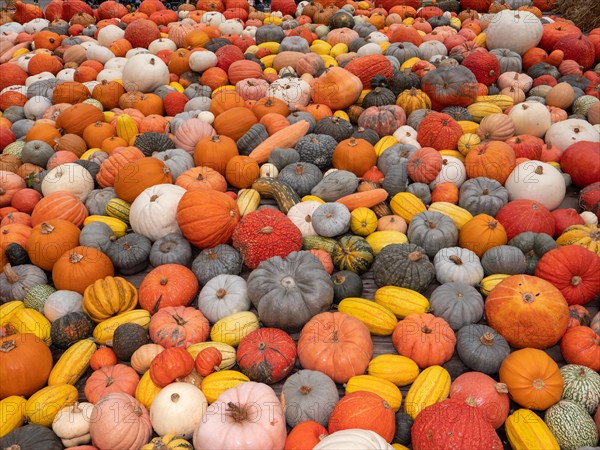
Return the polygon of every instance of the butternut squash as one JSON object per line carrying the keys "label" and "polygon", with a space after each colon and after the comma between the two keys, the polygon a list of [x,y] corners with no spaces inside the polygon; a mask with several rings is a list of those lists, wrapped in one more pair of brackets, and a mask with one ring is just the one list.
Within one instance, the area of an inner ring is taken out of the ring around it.
{"label": "butternut squash", "polygon": [[387,190],[380,188],[372,190],[354,193],[343,197],[335,201],[344,205],[351,211],[360,207],[365,207],[370,208],[386,200],[388,196]]}
{"label": "butternut squash", "polygon": [[310,125],[307,121],[301,120],[276,132],[260,144],[251,152],[249,156],[254,159],[260,164],[267,162],[270,152],[277,147],[288,148],[293,147],[308,131]]}

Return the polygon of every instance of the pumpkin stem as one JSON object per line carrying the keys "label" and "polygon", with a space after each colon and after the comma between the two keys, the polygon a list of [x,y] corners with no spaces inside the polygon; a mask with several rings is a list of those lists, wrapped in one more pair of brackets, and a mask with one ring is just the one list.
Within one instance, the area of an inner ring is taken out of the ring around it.
{"label": "pumpkin stem", "polygon": [[227,402],[227,408],[226,413],[236,422],[242,422],[248,420],[248,413],[247,408],[243,408],[237,405],[232,402]]}
{"label": "pumpkin stem", "polygon": [[415,252],[411,252],[408,256],[408,259],[412,262],[417,262],[421,260],[424,254],[419,251],[413,251]]}
{"label": "pumpkin stem", "polygon": [[532,383],[533,388],[536,390],[543,390],[545,387],[545,381],[539,378],[537,379],[535,379]]}
{"label": "pumpkin stem", "polygon": [[176,313],[173,317],[174,321],[180,326],[183,326],[188,322]]}
{"label": "pumpkin stem", "polygon": [[302,395],[306,395],[310,393],[312,389],[310,386],[304,385],[300,387],[299,391]]}
{"label": "pumpkin stem", "polygon": [[3,271],[6,277],[8,282],[11,284],[18,282],[20,278],[9,263],[4,266],[4,267]]}
{"label": "pumpkin stem", "polygon": [[271,234],[273,231],[273,227],[271,226],[267,226],[265,227],[264,227],[259,230],[258,231],[259,234]]}
{"label": "pumpkin stem", "polygon": [[295,281],[292,276],[287,276],[283,278],[282,278],[280,282],[283,287],[290,289],[295,287],[296,285]]}
{"label": "pumpkin stem", "polygon": [[212,250],[209,250],[207,253],[207,258],[212,261],[218,259],[218,255],[216,251]]}
{"label": "pumpkin stem", "polygon": [[219,288],[216,292],[216,294],[215,294],[218,299],[223,299],[227,293],[227,291],[223,288]]}
{"label": "pumpkin stem", "polygon": [[69,262],[74,263],[78,263],[82,261],[84,257],[84,256],[78,253],[73,253],[69,258]]}
{"label": "pumpkin stem", "polygon": [[108,387],[112,385],[115,381],[115,379],[109,376],[110,377],[107,377],[106,381],[106,385],[104,386]]}
{"label": "pumpkin stem", "polygon": [[43,222],[41,225],[41,234],[45,234],[44,235],[52,233],[55,227],[49,224],[50,223]]}
{"label": "pumpkin stem", "polygon": [[180,395],[176,393],[173,393],[171,396],[171,400],[173,403],[177,403],[179,401],[180,397]]}
{"label": "pumpkin stem", "polygon": [[535,170],[535,172],[537,175],[541,175],[545,172],[543,172],[543,167],[541,166],[537,166]]}
{"label": "pumpkin stem", "polygon": [[7,353],[11,351],[17,347],[16,342],[16,340],[12,339],[11,340],[7,340],[3,342],[0,346],[0,352],[5,353]]}
{"label": "pumpkin stem", "polygon": [[216,143],[221,141],[220,136],[221,135],[213,135],[211,138],[211,142],[212,142]]}
{"label": "pumpkin stem", "polygon": [[485,332],[480,338],[480,341],[483,345],[490,346],[494,344],[494,337],[493,333],[489,332]]}
{"label": "pumpkin stem", "polygon": [[161,277],[160,284],[161,286],[165,286],[166,285],[168,281],[167,279],[163,277],[162,279]]}
{"label": "pumpkin stem", "polygon": [[465,400],[465,404],[466,404],[471,407],[475,407],[477,406],[477,402],[475,397],[472,395],[468,395]]}
{"label": "pumpkin stem", "polygon": [[260,351],[264,351],[267,346],[266,345],[264,342],[260,342],[258,345],[258,350]]}
{"label": "pumpkin stem", "polygon": [[14,444],[8,447],[7,446],[5,450],[21,450],[21,446],[18,444]]}
{"label": "pumpkin stem", "polygon": [[155,194],[151,196],[150,201],[151,202],[155,202],[159,197],[159,196]]}
{"label": "pumpkin stem", "polygon": [[497,383],[495,387],[497,392],[503,394],[508,394],[508,388],[506,384],[504,383]]}
{"label": "pumpkin stem", "polygon": [[450,261],[451,261],[457,265],[462,265],[463,263],[460,257],[456,255],[453,255],[449,257]]}
{"label": "pumpkin stem", "polygon": [[434,331],[432,329],[427,326],[423,326],[421,330],[422,332],[422,333],[426,334],[430,334]]}
{"label": "pumpkin stem", "polygon": [[582,283],[582,278],[579,276],[573,276],[571,281],[571,285],[573,286],[577,286]]}
{"label": "pumpkin stem", "polygon": [[526,303],[533,303],[534,299],[535,301],[535,296],[531,292],[527,292],[522,294],[522,300]]}

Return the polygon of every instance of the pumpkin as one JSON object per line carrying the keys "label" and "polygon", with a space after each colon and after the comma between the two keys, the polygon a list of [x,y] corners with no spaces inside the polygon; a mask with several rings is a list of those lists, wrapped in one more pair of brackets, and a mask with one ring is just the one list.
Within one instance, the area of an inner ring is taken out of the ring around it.
{"label": "pumpkin", "polygon": [[89,362],[90,366],[94,371],[99,369],[103,367],[111,366],[117,364],[118,360],[116,355],[114,351],[109,347],[101,347],[95,350]]}
{"label": "pumpkin", "polygon": [[432,147],[437,150],[450,149],[456,149],[459,139],[463,133],[459,124],[450,116],[444,113],[434,112],[426,116],[421,122],[418,128],[417,139],[418,143],[423,147]]}
{"label": "pumpkin", "polygon": [[286,440],[284,449],[289,450],[301,450],[307,445],[311,448],[319,444],[322,439],[328,435],[326,428],[323,425],[311,420],[301,422],[295,426],[289,434]]}
{"label": "pumpkin", "polygon": [[168,306],[161,309],[152,316],[149,327],[150,337],[154,343],[161,345],[165,348],[178,347],[186,348],[191,345],[196,343],[205,341],[208,337],[209,333],[209,326],[208,321],[201,312],[193,308],[182,306]]}
{"label": "pumpkin", "polygon": [[[118,172],[114,183],[115,191],[118,197],[130,203],[132,203],[145,189],[158,184],[171,184],[172,178],[170,172],[165,163],[155,158],[147,157],[130,162],[123,166]],[[139,176],[143,173],[143,177]]]}
{"label": "pumpkin", "polygon": [[228,136],[213,135],[215,136],[206,137],[199,141],[195,148],[194,155],[194,161],[197,166],[204,166],[217,171],[222,175],[226,175],[226,168],[227,164],[231,158],[238,155],[238,150],[234,139]]}
{"label": "pumpkin", "polygon": [[[510,200],[520,199],[535,200],[550,210],[556,209],[563,200],[566,189],[564,179],[557,169],[546,163],[535,161],[527,161],[514,168],[506,181],[505,186],[509,193]],[[551,195],[549,192],[551,186]]]}
{"label": "pumpkin", "polygon": [[597,387],[600,380],[599,375],[594,371],[587,367],[574,364],[569,364],[561,367],[561,372],[564,382],[564,389],[562,399],[571,400],[585,407],[591,415],[596,410],[600,400],[597,394],[593,395],[587,395],[586,392],[597,392]]}
{"label": "pumpkin", "polygon": [[209,280],[201,290],[198,299],[198,308],[208,319],[212,324],[227,316],[242,311],[247,311],[250,306],[250,299],[248,298],[246,282],[243,278],[232,274],[219,274]]}
{"label": "pumpkin", "polygon": [[32,213],[32,225],[35,226],[45,221],[53,219],[62,219],[70,221],[78,227],[82,227],[84,219],[88,217],[88,212],[85,206],[77,196],[70,192],[66,191],[56,191],[42,198],[35,206]]}
{"label": "pumpkin", "polygon": [[375,151],[373,147],[367,140],[351,138],[350,139],[341,141],[335,148],[332,158],[333,166],[338,169],[347,170],[358,176],[362,176],[367,170],[375,164],[377,159]]}
{"label": "pumpkin", "polygon": [[494,179],[503,185],[509,176],[515,164],[515,159],[514,152],[507,143],[496,141],[492,141],[478,145],[470,150],[465,159],[465,165],[469,178],[484,177]]}
{"label": "pumpkin", "polygon": [[424,249],[415,244],[410,244],[393,244],[385,246],[377,256],[373,265],[374,279],[378,287],[386,286],[390,285],[407,288],[420,292],[424,292],[433,280],[435,276],[434,266],[429,259]]}
{"label": "pumpkin", "polygon": [[139,301],[142,308],[154,313],[162,308],[173,306],[186,306],[191,302],[198,292],[198,282],[191,270],[176,264],[166,264],[155,268],[145,277],[140,286],[139,291]]}
{"label": "pumpkin", "polygon": [[101,449],[120,448],[133,450],[140,448],[149,441],[152,435],[152,427],[148,413],[145,407],[133,397],[125,393],[112,393],[101,398],[94,406],[92,413],[92,420],[90,426],[90,434],[93,445]]}
{"label": "pumpkin", "polygon": [[600,370],[600,365],[598,362],[598,357],[600,353],[600,342],[599,337],[592,328],[581,326],[577,326],[569,329],[564,335],[560,345],[562,355],[568,363],[582,365],[590,368],[596,371]]}
{"label": "pumpkin", "polygon": [[499,209],[495,217],[504,226],[509,240],[521,233],[526,232],[544,233],[553,236],[555,227],[554,218],[548,209],[543,205],[533,200],[513,200]]}
{"label": "pumpkin", "polygon": [[[544,419],[551,433],[555,436],[557,441],[561,448],[579,448],[596,445],[598,440],[598,431],[593,420],[582,405],[569,400],[562,400],[551,407],[544,413]],[[574,433],[574,427],[578,430]]]}
{"label": "pumpkin", "polygon": [[115,315],[134,309],[138,301],[138,293],[136,288],[130,283],[123,278],[108,276],[103,279],[99,279],[85,289],[82,307],[84,312],[95,322],[99,322]]}
{"label": "pumpkin", "polygon": [[6,448],[15,447],[25,447],[37,450],[37,449],[58,450],[64,448],[59,437],[47,427],[34,424],[30,424],[25,426],[17,428],[0,439],[0,445]]}
{"label": "pumpkin", "polygon": [[463,362],[471,369],[488,374],[492,374],[497,373],[503,360],[510,354],[510,347],[504,338],[493,329],[485,325],[474,325],[467,325],[459,330],[457,334],[457,352]]}
{"label": "pumpkin", "polygon": [[445,319],[454,331],[460,330],[463,326],[477,322],[483,317],[483,299],[477,290],[473,287],[463,283],[458,282],[448,282],[435,289],[430,298],[430,304],[437,316]]}
{"label": "pumpkin", "polygon": [[559,401],[563,390],[563,380],[557,364],[545,353],[539,349],[526,348],[511,353],[501,365],[499,373],[500,381],[507,386],[512,400],[524,407],[539,410],[546,409]]}
{"label": "pumpkin", "polygon": [[53,322],[51,328],[51,333],[52,343],[59,348],[65,349],[67,348],[76,342],[90,337],[94,328],[94,324],[88,316],[81,312],[71,312]]}
{"label": "pumpkin", "polygon": [[78,245],[80,229],[70,222],[62,219],[53,219],[46,222],[43,222],[34,227],[29,238],[28,245],[28,254],[33,264],[46,270],[51,271],[54,264],[63,253]]}
{"label": "pumpkin", "polygon": [[574,184],[580,187],[584,187],[600,180],[595,176],[598,172],[597,163],[597,158],[593,155],[597,155],[597,146],[589,142],[582,141],[575,143],[567,148],[563,153],[560,160],[562,170],[570,175]]}
{"label": "pumpkin", "polygon": [[[245,382],[222,393],[208,408],[204,417],[194,432],[195,447],[199,450],[236,448],[245,449],[261,448],[267,450],[280,449],[284,447],[286,436],[285,419],[282,408],[273,390],[265,384],[251,382]],[[271,408],[268,414],[266,408]]]}
{"label": "pumpkin", "polygon": [[467,106],[474,102],[477,95],[477,80],[472,72],[468,68],[461,66],[456,67],[442,67],[428,72],[421,80],[421,88],[431,100],[433,109],[439,111],[447,106]]}
{"label": "pumpkin", "polygon": [[74,134],[82,136],[86,127],[97,122],[102,122],[103,120],[102,112],[96,107],[90,104],[84,103],[79,103],[66,109],[59,114],[56,120],[56,127],[63,129],[65,133]]}
{"label": "pumpkin", "polygon": [[[333,111],[346,108],[354,103],[358,99],[364,84],[359,77],[339,67],[329,67],[322,75],[315,79],[312,88],[312,99],[314,103],[323,104],[327,106]],[[333,85],[337,88],[332,89]]]}
{"label": "pumpkin", "polygon": [[27,334],[15,334],[0,338],[0,367],[3,373],[13,373],[15,377],[5,381],[0,388],[0,397],[4,398],[15,395],[29,396],[40,389],[45,385],[52,368],[52,357],[48,346],[35,335],[26,333]]}
{"label": "pumpkin", "polygon": [[195,362],[195,369],[200,375],[205,377],[217,370],[219,370],[219,367],[222,361],[223,356],[220,350],[215,347],[207,347],[200,351],[196,357]]}
{"label": "pumpkin", "polygon": [[114,275],[114,268],[112,263],[108,257],[99,250],[90,247],[78,246],[63,253],[53,266],[53,280],[56,288],[59,289],[71,290],[83,294],[86,288],[97,280],[105,277]]}
{"label": "pumpkin", "polygon": [[248,279],[248,296],[258,311],[259,316],[265,325],[291,331],[296,331],[303,327],[315,313],[322,312],[329,308],[333,300],[333,286],[329,276],[320,262],[316,261],[313,256],[303,252],[293,252],[285,258],[276,256],[261,263],[258,268],[253,271]]}

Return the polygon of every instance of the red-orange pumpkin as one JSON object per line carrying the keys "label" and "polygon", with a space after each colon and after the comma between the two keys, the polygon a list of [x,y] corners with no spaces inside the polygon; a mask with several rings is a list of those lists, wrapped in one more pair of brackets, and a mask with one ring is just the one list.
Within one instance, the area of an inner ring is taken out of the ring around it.
{"label": "red-orange pumpkin", "polygon": [[132,203],[146,188],[160,184],[172,184],[172,176],[170,171],[164,162],[156,158],[151,157],[147,157],[127,163],[118,172],[114,183],[115,191],[118,197],[130,203]]}
{"label": "red-orange pumpkin", "polygon": [[560,347],[562,355],[569,364],[574,364],[583,365],[590,368],[595,371],[600,371],[600,336],[595,333],[592,328],[581,326],[577,326],[567,330],[562,339]]}
{"label": "red-orange pumpkin", "polygon": [[155,268],[145,276],[139,288],[139,302],[140,306],[153,314],[162,309],[168,307],[186,306],[190,304],[198,293],[199,285],[198,280],[191,270],[184,266],[176,264],[164,264]]}
{"label": "red-orange pumpkin", "polygon": [[205,341],[209,337],[210,327],[209,322],[197,308],[182,306],[175,307],[172,306],[161,309],[153,315],[149,327],[149,331],[150,337],[154,343],[161,345],[166,348],[177,347],[186,348],[193,344]]}
{"label": "red-orange pumpkin", "polygon": [[63,219],[72,223],[78,227],[82,226],[84,221],[88,216],[88,210],[78,197],[67,191],[58,191],[43,198],[37,203],[32,212],[32,225],[35,226],[45,221],[53,219]]}
{"label": "red-orange pumpkin", "polygon": [[139,381],[139,376],[135,370],[130,367],[123,364],[116,364],[112,366],[106,366],[99,369],[92,373],[86,382],[84,391],[86,399],[92,403],[96,403],[102,397],[111,393],[125,393],[133,396]]}
{"label": "red-orange pumpkin", "polygon": [[154,384],[159,387],[164,387],[176,380],[177,378],[184,377],[191,373],[194,368],[194,358],[184,348],[178,347],[175,347],[166,349],[157,355],[152,361],[150,367],[150,376]]}

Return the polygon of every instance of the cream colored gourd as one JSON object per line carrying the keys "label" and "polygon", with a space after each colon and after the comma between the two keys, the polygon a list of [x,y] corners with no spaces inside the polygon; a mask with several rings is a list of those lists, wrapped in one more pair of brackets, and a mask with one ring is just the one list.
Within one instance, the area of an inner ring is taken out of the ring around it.
{"label": "cream colored gourd", "polygon": [[178,203],[186,190],[180,186],[167,184],[159,184],[145,189],[134,201],[131,207],[129,217],[131,226],[134,231],[143,235],[154,241],[167,234],[180,232],[178,224],[176,219]]}
{"label": "cream colored gourd", "polygon": [[181,382],[176,382],[168,385],[161,390],[153,399],[150,409],[150,419],[154,430],[158,435],[162,436],[168,433],[175,433],[186,439],[191,439],[196,428],[203,418],[207,408],[208,404],[205,396],[198,387],[189,383]]}
{"label": "cream colored gourd", "polygon": [[82,306],[83,296],[77,292],[64,290],[59,290],[49,295],[44,304],[44,310],[43,312],[45,317],[52,322],[72,312],[83,312]]}
{"label": "cream colored gourd", "polygon": [[149,44],[148,49],[151,53],[156,54],[159,52],[164,50],[173,51],[177,50],[177,45],[172,40],[165,38],[160,38],[153,41]]}
{"label": "cream colored gourd", "polygon": [[526,11],[503,10],[491,17],[489,26],[486,29],[486,45],[489,50],[500,48],[507,48],[522,55],[528,50],[537,46],[541,39],[543,31],[543,27],[541,22],[533,13]]}
{"label": "cream colored gourd", "polygon": [[149,344],[145,344],[140,347],[132,354],[130,362],[132,367],[137,373],[142,374],[149,370],[152,360],[160,353],[164,351],[164,347],[158,344],[151,343]]}
{"label": "cream colored gourd", "polygon": [[102,27],[98,32],[97,39],[99,44],[105,47],[109,47],[115,41],[124,38],[125,30],[113,24]]}
{"label": "cream colored gourd", "polygon": [[212,324],[223,318],[235,313],[242,311],[248,311],[250,308],[250,300],[247,293],[247,285],[245,280],[240,276],[229,274],[221,274],[208,281],[201,291],[198,298],[198,308]]}
{"label": "cream colored gourd", "polygon": [[544,136],[552,124],[550,113],[544,104],[532,101],[518,104],[512,107],[508,115],[512,120],[515,126],[515,135],[526,134],[530,134],[540,138]]}
{"label": "cream colored gourd", "polygon": [[348,429],[335,432],[323,438],[312,450],[393,450],[393,447],[388,443],[379,435],[371,430],[353,429]]}
{"label": "cream colored gourd", "polygon": [[82,402],[61,409],[54,418],[52,425],[52,430],[62,441],[64,447],[72,447],[87,444],[92,440],[89,431],[92,418],[92,411],[94,406],[92,403]]}
{"label": "cream colored gourd", "polygon": [[443,156],[442,163],[442,168],[432,183],[430,183],[430,188],[432,189],[440,183],[446,182],[450,182],[459,187],[463,184],[467,177],[466,169],[463,162],[458,158],[451,156]]}
{"label": "cream colored gourd", "polygon": [[123,85],[128,92],[139,91],[147,93],[153,92],[156,88],[169,83],[169,70],[167,66],[161,59],[154,55],[149,53],[146,54],[142,53],[130,58],[125,65],[123,71]]}
{"label": "cream colored gourd", "polygon": [[314,229],[312,222],[312,216],[315,210],[319,207],[321,203],[314,201],[304,201],[292,206],[288,212],[287,216],[301,232],[303,236],[313,236],[318,234]]}
{"label": "cream colored gourd", "polygon": [[556,168],[549,164],[539,161],[531,160],[522,163],[515,167],[505,182],[505,186],[508,191],[510,200],[516,200],[523,199],[534,200],[540,203],[550,210],[556,209],[564,199],[566,191],[566,186],[563,175]]}
{"label": "cream colored gourd", "polygon": [[207,70],[208,68],[215,67],[218,61],[216,56],[213,52],[209,51],[205,51],[201,52],[195,52],[190,55],[189,62],[190,67],[193,71],[200,72]]}
{"label": "cream colored gourd", "polygon": [[573,144],[581,141],[600,142],[600,133],[587,121],[580,119],[568,119],[553,124],[548,130],[544,138],[546,144],[551,143],[553,147],[556,147],[563,151]]}
{"label": "cream colored gourd", "polygon": [[48,172],[42,182],[42,192],[44,196],[60,191],[68,191],[76,196],[83,202],[94,188],[94,180],[90,172],[81,165],[73,163],[67,163],[58,166]]}

